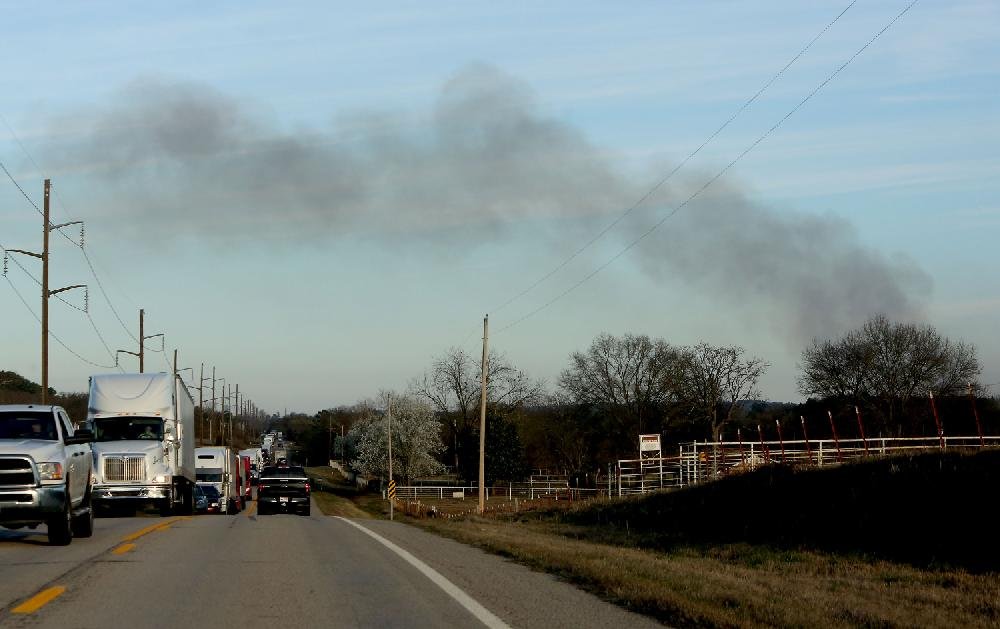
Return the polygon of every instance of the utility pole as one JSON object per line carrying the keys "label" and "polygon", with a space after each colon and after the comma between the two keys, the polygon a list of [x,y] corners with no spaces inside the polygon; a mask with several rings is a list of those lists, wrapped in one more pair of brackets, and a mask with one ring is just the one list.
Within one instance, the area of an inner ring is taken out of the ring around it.
{"label": "utility pole", "polygon": [[[230,424],[230,447],[235,447],[234,438],[234,430],[236,418],[235,416],[231,415]],[[238,416],[240,409],[240,405],[239,386],[237,382],[236,387],[235,398],[236,412]]]}
{"label": "utility pole", "polygon": [[486,423],[486,389],[488,374],[488,314],[484,318],[484,330],[482,356],[481,381],[480,429],[478,489],[479,507],[479,514],[485,513],[485,445]]}
{"label": "utility pole", "polygon": [[205,435],[204,430],[204,412],[203,401],[204,367],[204,363],[202,362],[200,367],[199,378],[199,400],[198,407],[200,416],[201,414],[202,424],[202,431],[201,436],[203,440]]}
{"label": "utility pole", "polygon": [[[392,451],[391,424],[392,417],[391,410],[391,393],[387,395],[388,434],[388,450],[389,484],[391,485],[393,478]],[[390,508],[390,520],[392,521],[394,517],[394,501],[392,495],[389,496]]]}
{"label": "utility pole", "polygon": [[138,355],[139,361],[139,372],[144,374],[144,342],[145,338],[144,333],[144,309],[140,309],[139,318],[139,351]]}
{"label": "utility pole", "polygon": [[[17,249],[7,249],[8,252],[25,254],[42,260],[41,303],[41,345],[41,404],[46,404],[48,395],[48,340],[49,334],[48,330],[49,314],[48,301],[50,296],[76,288],[86,288],[86,285],[73,285],[54,290],[49,290],[49,244],[50,240],[49,235],[52,230],[75,224],[83,224],[83,221],[73,221],[56,225],[50,225],[50,191],[51,183],[49,179],[44,179],[43,213],[43,249],[41,254],[29,251]],[[81,230],[81,248],[83,243]]]}
{"label": "utility pole", "polygon": [[[139,361],[139,373],[144,373],[144,340],[159,337],[164,337],[163,333],[148,335],[144,335],[144,309],[139,309],[139,351],[135,352],[124,350],[117,350],[116,355],[116,366],[118,354],[123,353],[129,354],[137,357]],[[174,369],[176,373],[176,354],[175,356]]]}

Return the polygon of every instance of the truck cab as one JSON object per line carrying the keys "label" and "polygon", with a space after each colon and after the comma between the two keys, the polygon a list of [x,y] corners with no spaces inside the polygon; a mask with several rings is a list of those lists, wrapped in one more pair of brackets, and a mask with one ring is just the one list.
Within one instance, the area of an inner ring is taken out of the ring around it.
{"label": "truck cab", "polygon": [[92,433],[86,430],[75,430],[65,410],[57,406],[27,405],[0,405],[0,525],[13,529],[25,527],[33,529],[43,523],[47,525],[49,542],[54,545],[68,545],[74,537],[90,537],[93,533],[93,512],[91,499]]}
{"label": "truck cab", "polygon": [[194,460],[194,407],[188,391],[174,374],[160,373],[95,375],[91,377],[88,405],[88,425],[94,433],[94,498],[98,504],[136,507],[151,504],[158,506],[162,515],[169,515],[177,511],[189,513],[193,510]]}

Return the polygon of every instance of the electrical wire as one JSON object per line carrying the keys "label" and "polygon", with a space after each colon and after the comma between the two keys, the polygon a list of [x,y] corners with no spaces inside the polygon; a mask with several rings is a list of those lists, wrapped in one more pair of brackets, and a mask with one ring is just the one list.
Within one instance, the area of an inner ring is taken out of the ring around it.
{"label": "electrical wire", "polygon": [[509,329],[549,307],[569,294],[598,274],[638,244],[701,194],[783,124],[870,46],[910,10],[919,0],[913,0],[859,49],[829,75],[770,128],[762,134],[690,196],[666,215],[609,259],[583,278],[552,299],[498,330],[498,333]]}
{"label": "electrical wire", "polygon": [[[81,229],[81,239],[79,244],[60,229],[54,230],[74,245],[79,247],[104,299],[117,320],[127,334],[133,341],[138,342],[137,338],[125,323],[112,302],[96,270],[93,262],[87,252],[83,239]],[[12,137],[35,168],[39,174],[44,176],[40,167],[33,157],[7,122],[4,116],[0,113],[0,119]],[[36,211],[44,217],[44,213],[11,174],[4,164],[0,161],[0,167],[15,186]],[[70,215],[56,188],[51,188],[60,206],[67,215]]]}
{"label": "electrical wire", "polygon": [[[90,360],[84,357],[72,349],[64,342],[49,328],[48,335],[60,345],[68,352],[83,362],[93,366],[105,369],[112,369],[117,365],[104,365]],[[41,324],[41,319],[34,311],[18,290],[9,277],[5,276],[5,278],[12,289],[22,303],[37,321]]]}
{"label": "electrical wire", "polygon": [[649,199],[692,159],[696,156],[738,117],[743,112],[748,108],[800,58],[831,28],[856,4],[857,0],[853,0],[818,33],[790,60],[767,81],[705,140],[635,202],[596,235],[550,271],[520,292],[490,311],[496,313],[525,295],[563,269],[573,260],[599,240],[635,210]]}

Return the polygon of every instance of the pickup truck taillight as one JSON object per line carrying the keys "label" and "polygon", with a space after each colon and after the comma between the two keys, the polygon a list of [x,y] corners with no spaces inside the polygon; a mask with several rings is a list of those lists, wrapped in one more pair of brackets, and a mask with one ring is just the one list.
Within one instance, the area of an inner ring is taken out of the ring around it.
{"label": "pickup truck taillight", "polygon": [[308,494],[310,491],[310,485],[307,481],[305,484],[305,489]]}

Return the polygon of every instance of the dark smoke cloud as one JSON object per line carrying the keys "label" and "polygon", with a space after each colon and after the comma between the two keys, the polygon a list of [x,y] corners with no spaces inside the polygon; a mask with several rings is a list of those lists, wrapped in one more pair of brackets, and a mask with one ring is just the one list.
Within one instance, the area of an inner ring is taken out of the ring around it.
{"label": "dark smoke cloud", "polygon": [[89,130],[81,142],[61,150],[63,167],[92,169],[115,191],[114,224],[137,230],[159,229],[166,233],[214,233],[219,225],[257,238],[288,237],[316,240],[349,233],[389,238],[403,233],[409,238],[432,237],[439,232],[453,233],[486,222],[502,225],[524,218],[592,214],[621,205],[626,185],[576,130],[540,114],[527,87],[493,69],[479,66],[465,70],[444,86],[432,115],[422,124],[408,124],[392,113],[365,113],[345,117],[331,130],[290,132],[250,112],[237,101],[203,85],[152,80],[137,81],[122,91],[108,109],[74,120],[72,124]]}
{"label": "dark smoke cloud", "polygon": [[[147,79],[130,84],[107,109],[74,117],[72,125],[88,130],[77,143],[53,148],[49,162],[96,173],[104,190],[102,227],[174,236],[208,238],[219,232],[264,242],[325,242],[338,237],[366,238],[384,243],[449,238],[467,248],[473,228],[478,237],[497,234],[533,218],[588,218],[587,224],[608,220],[644,192],[622,175],[576,130],[542,114],[525,84],[486,66],[467,68],[444,86],[431,114],[419,124],[397,112],[362,113],[342,118],[328,130],[288,130],[205,85]],[[865,245],[850,223],[833,216],[809,216],[771,210],[749,201],[737,190],[717,184],[631,252],[652,277],[680,278],[698,291],[711,291],[732,308],[765,309],[780,330],[795,342],[827,336],[857,325],[875,311],[900,319],[919,315],[921,297],[931,280],[911,262],[891,258]],[[674,200],[683,199],[684,182],[672,182]],[[590,236],[590,232],[567,243],[570,251]],[[640,225],[642,210],[622,225]],[[657,202],[672,208],[672,201],[660,198]]]}
{"label": "dark smoke cloud", "polygon": [[713,292],[737,312],[766,312],[776,330],[796,347],[815,338],[827,338],[857,326],[874,313],[883,313],[893,318],[908,320],[921,318],[923,301],[931,287],[931,278],[910,259],[887,255],[864,244],[852,224],[834,215],[811,215],[780,212],[758,205],[731,187],[717,184],[713,192],[697,199],[664,224],[657,235],[640,245],[636,254],[645,271],[656,277],[679,277],[687,283]]}

